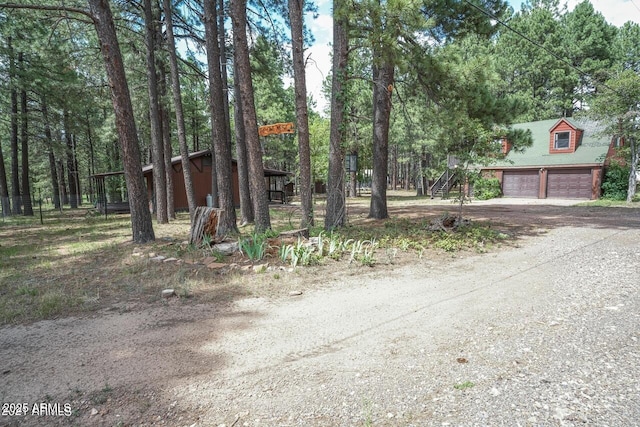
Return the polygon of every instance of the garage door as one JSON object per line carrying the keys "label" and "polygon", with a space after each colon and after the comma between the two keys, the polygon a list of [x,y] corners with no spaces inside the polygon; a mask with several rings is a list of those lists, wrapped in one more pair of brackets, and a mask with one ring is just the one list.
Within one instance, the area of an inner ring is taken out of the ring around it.
{"label": "garage door", "polygon": [[592,178],[590,169],[584,169],[582,170],[561,170],[557,171],[551,170],[548,171],[547,189],[547,197],[552,198],[581,198],[590,199],[592,195]]}
{"label": "garage door", "polygon": [[539,195],[539,174],[537,170],[532,171],[504,171],[503,176],[503,195],[507,197],[520,197],[537,198]]}

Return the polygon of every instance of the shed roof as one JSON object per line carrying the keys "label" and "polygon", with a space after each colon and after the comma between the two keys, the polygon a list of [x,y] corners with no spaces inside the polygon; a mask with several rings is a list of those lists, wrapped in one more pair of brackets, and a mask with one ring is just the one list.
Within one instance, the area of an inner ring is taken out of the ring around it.
{"label": "shed roof", "polygon": [[612,137],[604,135],[603,127],[593,120],[575,119],[565,119],[571,125],[584,131],[580,142],[575,152],[549,154],[550,131],[559,123],[558,119],[547,120],[516,124],[511,127],[515,129],[530,130],[533,142],[532,146],[519,153],[513,150],[503,159],[492,164],[487,168],[496,166],[508,168],[535,166],[563,166],[586,165],[600,165],[604,163]]}
{"label": "shed roof", "polygon": [[[278,170],[274,169],[264,168],[264,177],[273,176],[282,176],[293,175],[292,172]],[[211,155],[211,151],[208,149],[195,152],[189,154],[189,158],[190,160]],[[172,165],[181,163],[181,157],[180,155],[172,157],[171,161]],[[153,164],[148,164],[143,167],[143,173],[149,172],[153,170]],[[232,159],[232,163],[237,163],[237,159]]]}

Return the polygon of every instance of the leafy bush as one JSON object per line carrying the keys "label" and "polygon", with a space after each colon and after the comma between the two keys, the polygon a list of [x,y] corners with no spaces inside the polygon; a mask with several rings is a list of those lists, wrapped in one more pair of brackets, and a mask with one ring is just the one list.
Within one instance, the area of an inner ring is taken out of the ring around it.
{"label": "leafy bush", "polygon": [[602,198],[610,200],[626,200],[627,196],[628,184],[630,169],[629,167],[624,166],[614,163],[612,163],[606,170],[603,182],[601,187],[603,192]]}
{"label": "leafy bush", "polygon": [[474,197],[479,200],[488,200],[494,198],[500,197],[502,194],[499,180],[496,178],[484,178],[480,177],[474,181]]}

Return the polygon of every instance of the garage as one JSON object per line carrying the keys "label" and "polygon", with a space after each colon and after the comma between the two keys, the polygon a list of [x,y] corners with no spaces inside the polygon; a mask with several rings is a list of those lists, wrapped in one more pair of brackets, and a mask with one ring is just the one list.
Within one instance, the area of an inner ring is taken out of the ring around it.
{"label": "garage", "polygon": [[547,197],[552,198],[575,198],[592,199],[592,177],[590,169],[578,169],[576,170],[549,170],[547,181]]}
{"label": "garage", "polygon": [[538,170],[530,170],[526,171],[504,171],[503,176],[503,195],[507,197],[514,197],[537,198],[539,197],[540,180]]}

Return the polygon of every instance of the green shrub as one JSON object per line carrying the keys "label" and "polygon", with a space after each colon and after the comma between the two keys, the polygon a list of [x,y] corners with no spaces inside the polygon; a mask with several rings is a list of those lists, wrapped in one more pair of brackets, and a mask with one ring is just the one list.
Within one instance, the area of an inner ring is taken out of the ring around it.
{"label": "green shrub", "polygon": [[627,196],[628,184],[630,168],[625,166],[622,166],[616,163],[613,163],[607,167],[601,188],[603,193],[602,198],[610,200],[626,200]]}
{"label": "green shrub", "polygon": [[484,178],[480,177],[474,181],[474,197],[479,200],[488,200],[494,198],[500,197],[502,194],[499,180],[496,178]]}

